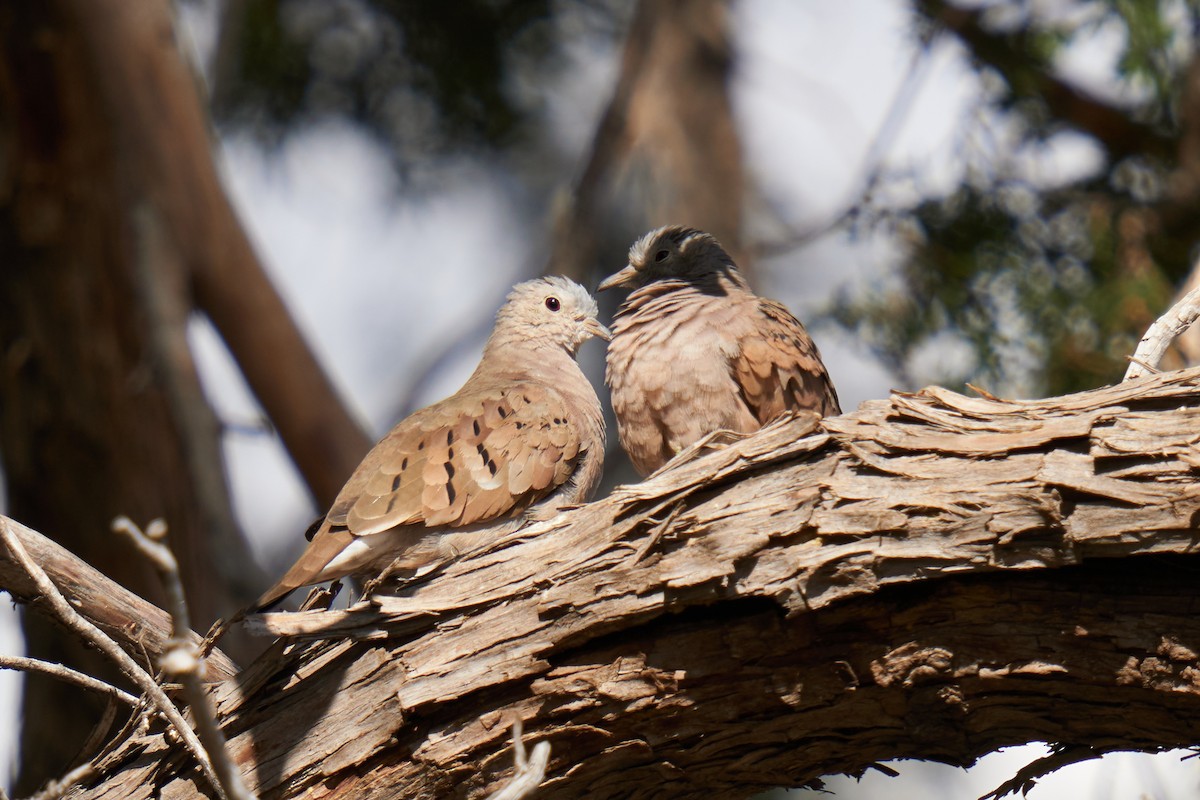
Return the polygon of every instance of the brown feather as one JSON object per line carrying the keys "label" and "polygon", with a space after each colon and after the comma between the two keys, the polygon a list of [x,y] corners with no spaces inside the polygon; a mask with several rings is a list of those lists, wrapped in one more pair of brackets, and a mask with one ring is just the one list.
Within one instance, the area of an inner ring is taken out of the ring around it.
{"label": "brown feather", "polygon": [[826,416],[841,413],[836,393],[816,347],[799,321],[781,304],[755,296],[728,255],[713,237],[695,229],[671,226],[649,232],[629,249],[629,266],[602,282],[601,287],[630,286],[633,290],[618,311],[607,356],[606,383],[610,386],[620,441],[638,471],[644,475],[659,468],[681,450],[716,430],[750,433],[788,410],[810,410]]}
{"label": "brown feather", "polygon": [[385,567],[403,548],[402,561],[417,568],[432,559],[452,557],[458,545],[438,546],[439,535],[517,518],[532,506],[554,496],[561,505],[588,498],[598,483],[603,453],[603,420],[596,394],[574,360],[575,349],[588,337],[609,334],[596,320],[596,303],[580,286],[563,278],[544,278],[517,285],[499,314],[479,367],[458,393],[401,421],[371,450],[342,489],[304,554],[277,584],[261,596],[259,607],[274,603],[299,586]]}

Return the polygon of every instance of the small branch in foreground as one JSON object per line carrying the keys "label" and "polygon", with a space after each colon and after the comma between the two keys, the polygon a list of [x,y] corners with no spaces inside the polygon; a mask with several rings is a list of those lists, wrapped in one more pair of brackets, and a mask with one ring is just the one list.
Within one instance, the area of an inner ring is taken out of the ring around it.
{"label": "small branch in foreground", "polygon": [[997,800],[1009,794],[1014,794],[1019,791],[1025,796],[1036,784],[1037,780],[1065,766],[1097,758],[1104,754],[1092,748],[1085,746],[1057,746],[1047,755],[1032,762],[1019,770],[1015,776],[984,796],[979,800]]}
{"label": "small branch in foreground", "polygon": [[38,659],[15,656],[0,655],[0,669],[5,669],[43,673],[64,681],[73,683],[85,689],[105,694],[131,706],[137,706],[139,702],[138,698],[118,688],[86,674],[62,665]]}
{"label": "small branch in foreground", "polygon": [[1157,372],[1162,358],[1173,341],[1200,317],[1200,287],[1188,292],[1168,311],[1152,324],[1140,341],[1133,355],[1129,357],[1130,363],[1123,380],[1129,380]]}
{"label": "small branch in foreground", "polygon": [[204,662],[189,639],[191,633],[188,610],[177,561],[164,540],[167,530],[165,522],[160,519],[152,520],[144,532],[125,516],[119,516],[112,523],[112,530],[128,537],[157,570],[166,592],[172,623],[172,644],[159,662],[163,672],[179,680],[196,724],[197,732],[210,760],[221,790],[232,800],[255,800],[255,795],[247,789],[226,748],[226,741],[216,721],[214,712],[201,681],[204,671]]}
{"label": "small branch in foreground", "polygon": [[523,721],[519,717],[514,720],[512,731],[515,771],[513,776],[508,784],[489,795],[488,800],[521,800],[532,797],[544,778],[550,755],[550,743],[544,740],[534,746],[531,757],[527,757],[522,737],[523,729]]}
{"label": "small branch in foreground", "polygon": [[221,792],[220,786],[200,742],[181,714],[154,679],[108,636],[76,611],[65,598],[39,565],[32,560],[5,518],[0,518],[0,539],[11,555],[34,583],[40,595],[63,625],[83,638],[114,662],[120,669],[150,700],[156,709],[165,716],[178,732],[183,742],[197,759],[206,778]]}
{"label": "small branch in foreground", "polygon": [[[92,778],[95,774],[95,768],[93,763],[89,761],[75,768],[59,779],[49,782],[43,789],[31,796],[26,800],[58,800],[63,797],[77,784]],[[0,798],[0,800],[6,800],[6,798]]]}

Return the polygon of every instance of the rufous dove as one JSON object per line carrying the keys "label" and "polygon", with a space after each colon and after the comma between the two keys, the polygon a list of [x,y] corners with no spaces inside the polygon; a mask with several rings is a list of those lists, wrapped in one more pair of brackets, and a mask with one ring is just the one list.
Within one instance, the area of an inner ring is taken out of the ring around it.
{"label": "rufous dove", "polygon": [[632,291],[614,316],[613,337],[607,352],[606,384],[610,387],[621,443],[642,476],[658,469],[682,449],[717,430],[751,433],[788,410],[811,410],[823,416],[841,414],[837,395],[816,347],[800,322],[780,303],[754,295],[731,258],[713,236],[695,229],[672,225],[649,232],[630,247],[628,265],[602,282],[597,290],[628,286]]}
{"label": "rufous dove", "polygon": [[373,447],[342,489],[296,564],[256,602],[259,609],[271,607],[297,588],[346,576],[371,577],[385,568],[420,573],[533,518],[551,515],[562,507],[587,500],[595,490],[601,474],[604,448],[604,422],[596,392],[575,361],[576,350],[592,335],[609,340],[609,331],[598,322],[596,301],[579,285],[560,276],[518,283],[499,312],[478,367],[457,393],[404,419]]}

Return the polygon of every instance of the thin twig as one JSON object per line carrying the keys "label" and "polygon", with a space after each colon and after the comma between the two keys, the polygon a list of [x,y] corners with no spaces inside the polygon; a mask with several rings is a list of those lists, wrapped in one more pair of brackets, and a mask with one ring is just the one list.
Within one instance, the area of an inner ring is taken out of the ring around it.
{"label": "thin twig", "polygon": [[915,98],[927,74],[931,61],[932,43],[932,39],[921,43],[913,52],[906,74],[892,97],[884,116],[860,162],[854,178],[843,198],[825,218],[798,230],[793,230],[778,239],[756,243],[748,249],[755,258],[775,256],[795,249],[837,228],[860,211],[880,181],[883,161],[907,119]]}
{"label": "thin twig", "polygon": [[61,778],[49,782],[39,791],[25,800],[58,800],[63,797],[77,784],[90,779],[96,775],[93,762],[87,762],[75,768]]}
{"label": "thin twig", "polygon": [[1146,375],[1156,373],[1163,356],[1174,340],[1200,317],[1200,286],[1186,294],[1167,312],[1151,325],[1139,343],[1133,355],[1129,357],[1131,363],[1124,377],[1126,381]]}
{"label": "thin twig", "polygon": [[518,717],[513,724],[512,733],[515,768],[514,775],[508,784],[489,795],[488,800],[520,800],[531,797],[544,779],[550,755],[550,743],[544,740],[534,746],[531,756],[527,758],[522,735],[524,722]]}
{"label": "thin twig", "polygon": [[1062,767],[1101,757],[1102,753],[1088,746],[1060,746],[1053,749],[1051,753],[1028,764],[1019,770],[1015,776],[979,799],[982,800],[998,800],[1008,794],[1014,794],[1019,791],[1025,796],[1034,787],[1039,779]]}
{"label": "thin twig", "polygon": [[67,682],[73,683],[83,688],[105,694],[132,706],[137,706],[139,702],[138,698],[131,694],[91,676],[60,664],[27,657],[0,655],[0,669],[5,669],[43,673]]}
{"label": "thin twig", "polygon": [[34,583],[41,597],[49,606],[60,622],[84,639],[113,661],[120,669],[150,700],[158,711],[164,715],[179,734],[183,742],[196,758],[205,776],[224,798],[215,774],[200,742],[181,714],[154,679],[108,636],[76,611],[65,598],[39,565],[32,560],[5,518],[0,517],[0,538],[12,556]]}
{"label": "thin twig", "polygon": [[105,707],[100,718],[96,723],[80,750],[81,757],[93,764],[97,764],[98,760],[95,756],[100,752],[116,719],[118,710],[118,701],[110,695],[106,700]]}
{"label": "thin twig", "polygon": [[121,516],[112,521],[112,530],[127,536],[156,569],[166,592],[173,628],[173,644],[163,656],[159,664],[165,673],[179,680],[196,724],[197,732],[210,760],[221,789],[231,800],[255,800],[255,795],[247,789],[236,766],[226,750],[226,742],[201,681],[205,662],[199,657],[197,647],[188,639],[191,632],[188,610],[177,561],[164,539],[167,529],[165,522],[158,518],[148,524],[144,532],[126,517]]}

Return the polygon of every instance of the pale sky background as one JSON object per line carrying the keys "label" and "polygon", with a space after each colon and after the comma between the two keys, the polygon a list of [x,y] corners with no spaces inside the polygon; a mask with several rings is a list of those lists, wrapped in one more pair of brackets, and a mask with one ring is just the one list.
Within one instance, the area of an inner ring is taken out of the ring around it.
{"label": "pale sky background", "polygon": [[[493,314],[510,285],[542,265],[545,221],[525,218],[512,177],[482,163],[462,163],[441,190],[419,200],[400,195],[387,152],[352,126],[333,124],[297,132],[269,154],[248,137],[223,137],[218,155],[229,191],[275,283],[345,398],[375,433],[382,435],[411,375],[440,343]],[[738,64],[732,89],[748,168],[762,198],[800,228],[818,227],[858,196],[864,162],[902,84],[913,91],[901,124],[883,156],[890,169],[912,172],[913,180],[887,186],[890,197],[911,199],[948,190],[964,166],[946,153],[968,151],[981,126],[1003,139],[1003,123],[981,119],[977,103],[986,89],[964,65],[962,50],[951,39],[935,44],[912,83],[904,84],[914,62],[907,4],[898,0],[843,0],[837,3],[784,0],[742,0],[734,6]],[[315,510],[276,439],[252,431],[260,413],[211,327],[198,321],[193,332],[206,384],[221,417],[234,428],[225,441],[236,508],[257,555],[271,574],[283,568]],[[762,291],[787,303],[802,319],[825,306],[838,288],[885,284],[899,256],[896,244],[882,236],[854,241],[839,233],[759,265]],[[1119,755],[1062,770],[1038,784],[1029,798],[1195,798],[1200,791],[1200,767],[1175,755]],[[831,777],[838,798],[957,799],[982,796],[1046,750],[1036,744],[989,756],[970,771],[919,762],[893,762],[900,779],[871,772],[862,782]],[[619,42],[573,41],[570,66],[546,78],[546,120],[563,149],[583,158],[615,77]],[[826,325],[812,329],[847,411],[866,399],[884,397],[896,381],[847,334]],[[1062,60],[1062,72],[1102,95],[1123,91],[1111,77],[1119,41],[1112,30],[1101,29]],[[1081,137],[1063,137],[1049,148],[1013,157],[1013,166],[1054,182],[1095,167],[1097,154]],[[0,671],[0,786],[10,784],[19,677]],[[214,38],[211,0],[183,10],[183,37],[203,62]],[[920,383],[935,381],[948,362],[970,356],[950,342],[926,347],[910,367]],[[476,362],[482,341],[425,389],[422,404],[454,391]],[[15,614],[0,612],[0,653],[22,652]],[[1059,3],[1034,1],[1028,6],[1052,15]]]}

